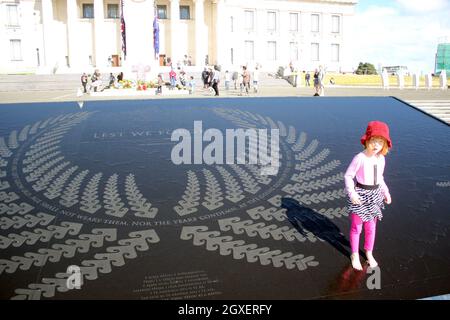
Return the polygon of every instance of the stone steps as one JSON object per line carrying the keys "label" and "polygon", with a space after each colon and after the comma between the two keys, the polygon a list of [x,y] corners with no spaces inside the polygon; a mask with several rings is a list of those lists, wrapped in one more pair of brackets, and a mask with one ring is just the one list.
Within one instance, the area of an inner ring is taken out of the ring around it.
{"label": "stone steps", "polygon": [[450,124],[450,100],[406,100],[406,102],[420,109],[425,112],[438,118]]}
{"label": "stone steps", "polygon": [[[81,86],[79,74],[58,74],[56,75],[0,75],[0,92],[27,91],[51,91],[56,90],[60,91],[71,90],[76,90]],[[286,81],[272,76],[267,73],[262,72],[260,73],[259,86],[274,87],[282,86],[291,87]],[[200,88],[202,87],[201,72],[194,72],[192,73],[188,73],[188,76],[194,76],[196,87]],[[102,80],[104,84],[107,84],[109,80],[107,72],[102,75]],[[224,87],[223,75],[223,71],[221,74],[222,78],[221,87]],[[168,81],[168,74],[164,73],[164,77],[165,81]]]}

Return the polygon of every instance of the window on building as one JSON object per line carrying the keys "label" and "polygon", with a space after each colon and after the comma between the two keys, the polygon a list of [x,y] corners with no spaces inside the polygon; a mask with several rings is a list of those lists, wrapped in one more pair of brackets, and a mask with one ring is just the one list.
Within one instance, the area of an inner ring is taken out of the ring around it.
{"label": "window on building", "polygon": [[312,43],[311,46],[311,60],[314,61],[319,61],[319,43]]}
{"label": "window on building", "polygon": [[248,61],[253,61],[254,59],[254,41],[245,41],[245,59]]}
{"label": "window on building", "polygon": [[6,5],[6,11],[7,25],[10,26],[17,26],[19,25],[18,12],[18,5]]}
{"label": "window on building", "polygon": [[158,19],[167,19],[167,6],[165,5],[157,5],[157,15]]}
{"label": "window on building", "polygon": [[298,31],[298,13],[291,13],[289,14],[290,18],[290,28],[289,30],[294,32]]}
{"label": "window on building", "polygon": [[254,11],[249,10],[245,10],[245,30],[248,31],[254,31]]}
{"label": "window on building", "polygon": [[270,11],[268,12],[267,13],[267,30],[270,31],[276,31],[276,12],[272,12]]}
{"label": "window on building", "polygon": [[338,44],[331,44],[331,61],[335,62],[339,62],[340,58],[340,45]]}
{"label": "window on building", "polygon": [[296,42],[290,42],[290,60],[293,61],[298,61],[298,43]]}
{"label": "window on building", "polygon": [[94,6],[91,2],[91,4],[82,4],[82,17],[87,19],[91,19],[94,18]]}
{"label": "window on building", "polygon": [[21,40],[15,39],[11,39],[10,42],[10,55],[11,61],[21,61],[22,59]]}
{"label": "window on building", "polygon": [[320,24],[320,18],[319,14],[312,14],[311,17],[311,31],[314,32],[319,32],[320,30],[319,26]]}
{"label": "window on building", "polygon": [[274,41],[268,41],[267,44],[267,52],[268,54],[267,59],[270,61],[275,61],[277,59],[276,50],[276,42]]}
{"label": "window on building", "polygon": [[180,19],[185,20],[189,20],[190,18],[190,7],[188,6],[180,6]]}
{"label": "window on building", "polygon": [[119,12],[119,8],[118,4],[107,4],[107,18],[112,19],[116,19],[120,17]]}
{"label": "window on building", "polygon": [[340,16],[336,15],[333,15],[332,18],[332,33],[340,33]]}

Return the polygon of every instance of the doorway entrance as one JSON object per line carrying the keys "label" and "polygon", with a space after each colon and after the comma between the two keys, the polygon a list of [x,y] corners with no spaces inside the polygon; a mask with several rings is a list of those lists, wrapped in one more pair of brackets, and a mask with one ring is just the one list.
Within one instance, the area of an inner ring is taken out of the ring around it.
{"label": "doorway entrance", "polygon": [[119,64],[119,55],[112,55],[112,67],[117,67],[121,66]]}
{"label": "doorway entrance", "polygon": [[159,65],[161,66],[165,66],[166,64],[166,56],[165,54],[161,54],[160,56],[159,54]]}

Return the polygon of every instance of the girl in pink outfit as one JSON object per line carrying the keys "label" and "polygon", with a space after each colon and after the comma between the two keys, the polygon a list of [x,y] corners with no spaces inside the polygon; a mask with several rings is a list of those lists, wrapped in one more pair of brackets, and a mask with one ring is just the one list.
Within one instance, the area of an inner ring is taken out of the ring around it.
{"label": "girl in pink outfit", "polygon": [[353,268],[357,270],[362,270],[362,266],[359,258],[359,242],[362,229],[364,226],[365,238],[364,248],[366,252],[367,261],[370,267],[374,268],[378,265],[372,254],[375,240],[376,226],[377,219],[382,220],[382,209],[384,209],[384,202],[391,204],[391,197],[383,176],[385,165],[385,157],[392,145],[387,124],[379,121],[371,121],[368,125],[366,132],[361,138],[361,142],[364,146],[364,151],[360,152],[354,157],[347,170],[344,177],[346,190],[348,194],[348,206],[351,222],[350,237],[351,251],[352,249],[351,260]]}

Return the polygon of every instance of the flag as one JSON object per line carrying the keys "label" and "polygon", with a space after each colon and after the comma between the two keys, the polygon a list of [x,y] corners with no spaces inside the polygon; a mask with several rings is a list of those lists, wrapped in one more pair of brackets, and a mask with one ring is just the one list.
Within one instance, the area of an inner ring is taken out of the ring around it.
{"label": "flag", "polygon": [[154,45],[155,59],[158,59],[159,55],[159,27],[158,16],[156,6],[155,7],[154,17],[153,26],[153,33]]}
{"label": "flag", "polygon": [[125,59],[127,53],[126,44],[126,32],[124,16],[123,12],[124,0],[121,0],[121,28],[122,46],[122,51]]}

